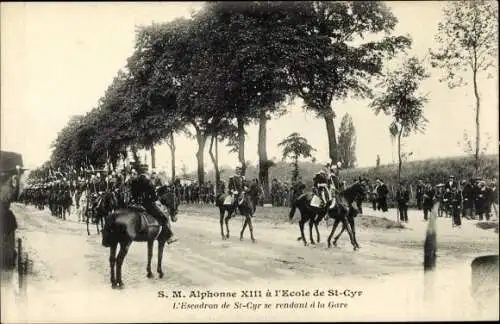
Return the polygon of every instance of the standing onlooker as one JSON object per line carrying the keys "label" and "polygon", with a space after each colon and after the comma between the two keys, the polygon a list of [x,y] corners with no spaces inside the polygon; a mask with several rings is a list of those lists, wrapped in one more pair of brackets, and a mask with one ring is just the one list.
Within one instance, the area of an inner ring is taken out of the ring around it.
{"label": "standing onlooker", "polygon": [[423,181],[420,178],[416,186],[416,201],[418,210],[421,210],[422,208],[423,196],[425,188]]}
{"label": "standing onlooker", "polygon": [[422,204],[424,215],[424,220],[427,221],[428,219],[428,214],[432,209],[434,202],[435,195],[435,191],[431,185],[432,184],[427,184],[425,187],[424,191]]}
{"label": "standing onlooker", "polygon": [[479,181],[478,185],[478,189],[476,197],[476,213],[481,221],[483,220],[483,216],[485,216],[487,221],[488,219],[489,221],[489,216],[487,208],[488,208],[488,192],[486,188],[485,183],[484,181]]}
{"label": "standing onlooker", "polygon": [[462,202],[463,200],[462,216],[467,218],[468,219],[472,218],[472,213],[474,202],[474,189],[472,179],[471,181],[467,181],[463,180],[462,183]]}
{"label": "standing onlooker", "polygon": [[382,179],[378,178],[377,181],[378,186],[377,187],[377,194],[378,206],[383,212],[387,212],[388,211],[387,202],[387,196],[389,192],[389,191],[386,184],[384,183]]}
{"label": "standing onlooker", "polygon": [[396,199],[398,206],[400,220],[404,222],[408,222],[408,210],[409,192],[405,185],[404,186],[401,182],[398,189],[398,190],[396,194]]}
{"label": "standing onlooker", "polygon": [[371,186],[370,187],[370,202],[372,203],[372,207],[374,211],[377,210],[377,188],[378,184],[376,183],[375,185]]}
{"label": "standing onlooker", "polygon": [[496,181],[492,181],[490,185],[490,205],[491,207],[490,208],[494,210],[496,219],[498,220],[498,190]]}
{"label": "standing onlooker", "polygon": [[460,227],[461,225],[461,219],[460,210],[462,202],[462,196],[460,192],[456,186],[452,187],[450,191],[447,190],[446,195],[448,199],[448,210],[450,211],[452,218],[452,227],[456,227],[454,226]]}

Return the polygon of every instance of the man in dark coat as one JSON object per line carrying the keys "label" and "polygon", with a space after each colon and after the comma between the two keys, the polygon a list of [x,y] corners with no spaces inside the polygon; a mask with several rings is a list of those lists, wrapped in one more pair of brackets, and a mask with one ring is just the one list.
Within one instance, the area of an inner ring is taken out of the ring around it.
{"label": "man in dark coat", "polygon": [[423,181],[420,178],[416,186],[416,199],[417,207],[420,211],[422,208],[423,196],[425,188]]}
{"label": "man in dark coat", "polygon": [[452,218],[452,227],[460,227],[461,225],[461,218],[460,211],[462,203],[462,195],[460,191],[459,191],[457,187],[451,187],[451,191],[446,191],[445,195],[447,199],[448,203],[448,210],[450,211]]}
{"label": "man in dark coat", "polygon": [[396,194],[396,199],[398,206],[400,220],[404,222],[408,222],[408,210],[409,192],[406,187],[401,183],[398,190]]}
{"label": "man in dark coat", "polygon": [[472,181],[464,181],[466,180],[462,181],[462,201],[463,205],[462,212],[462,216],[467,218],[468,219],[473,217],[472,212],[474,204],[474,189]]}
{"label": "man in dark coat", "polygon": [[431,184],[427,184],[425,187],[423,195],[422,205],[424,214],[424,220],[427,221],[428,219],[428,213],[432,210],[434,202],[435,196],[435,191],[432,186]]}
{"label": "man in dark coat", "polygon": [[489,220],[489,216],[487,210],[488,198],[489,194],[484,181],[479,181],[478,184],[475,197],[475,207],[476,211],[475,212],[479,219],[480,220],[482,221],[484,216],[485,218],[486,216],[486,220]]}
{"label": "man in dark coat", "polygon": [[377,187],[377,195],[378,205],[383,212],[387,212],[388,211],[387,200],[387,196],[389,192],[387,186],[380,177],[377,181],[378,186]]}

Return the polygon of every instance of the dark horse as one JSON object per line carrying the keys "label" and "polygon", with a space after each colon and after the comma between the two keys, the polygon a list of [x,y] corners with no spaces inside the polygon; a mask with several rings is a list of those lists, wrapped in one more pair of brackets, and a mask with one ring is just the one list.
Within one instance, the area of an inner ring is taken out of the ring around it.
{"label": "dark horse", "polygon": [[342,198],[347,201],[347,206],[339,202],[336,206],[328,210],[326,206],[318,207],[311,206],[311,201],[314,194],[310,192],[293,197],[291,208],[288,219],[292,220],[295,214],[296,209],[300,209],[301,217],[299,224],[301,235],[298,239],[303,241],[305,246],[307,243],[304,233],[304,224],[309,221],[310,239],[311,244],[315,244],[312,233],[313,226],[316,228],[317,240],[319,244],[320,237],[318,225],[323,219],[327,215],[335,221],[328,239],[328,246],[331,246],[331,239],[336,228],[341,221],[343,225],[341,233],[334,239],[334,246],[345,228],[347,229],[351,242],[355,250],[359,248],[355,235],[354,224],[354,218],[356,215],[356,210],[352,207],[352,203],[363,188],[361,184],[357,183],[339,192],[336,199]]}
{"label": "dark horse", "polygon": [[[109,228],[110,255],[109,259],[110,265],[110,279],[112,288],[123,288],[122,274],[121,271],[123,263],[132,242],[147,242],[147,254],[148,258],[147,267],[147,277],[152,279],[151,263],[154,240],[158,241],[158,256],[157,271],[161,279],[164,274],[162,270],[162,259],[164,247],[168,238],[164,226],[151,216],[140,206],[120,208],[110,214],[107,221]],[[177,220],[178,207],[179,203],[174,191],[167,186],[163,186],[157,189],[158,198],[162,205],[166,207],[172,222]],[[120,245],[120,251],[116,254],[118,245]]]}
{"label": "dark horse", "polygon": [[101,225],[101,230],[104,225],[104,218],[115,209],[118,207],[118,201],[116,196],[114,192],[107,190],[99,196],[95,196],[88,200],[88,204],[90,205],[86,212],[91,215],[87,215],[86,220],[87,232],[90,236],[89,225],[90,218],[96,224],[97,234],[101,233],[100,232],[99,227],[99,222]]}
{"label": "dark horse", "polygon": [[[216,204],[219,208],[220,214],[220,220],[221,236],[223,240],[228,239],[230,236],[228,224],[229,220],[233,217],[237,208],[240,214],[246,218],[240,233],[240,240],[243,240],[243,234],[248,224],[250,232],[251,239],[255,244],[255,239],[253,233],[252,217],[255,212],[259,197],[260,191],[256,185],[252,184],[247,192],[234,198],[233,196],[232,204],[225,204],[225,200],[231,195],[223,193],[219,194],[216,199]],[[226,235],[224,232],[224,222],[226,226]],[[225,215],[227,211],[227,215]]]}

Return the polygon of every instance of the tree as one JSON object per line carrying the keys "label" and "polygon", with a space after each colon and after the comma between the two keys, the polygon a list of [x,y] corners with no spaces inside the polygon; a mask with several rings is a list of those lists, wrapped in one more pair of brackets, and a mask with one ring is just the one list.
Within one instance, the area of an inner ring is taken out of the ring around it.
{"label": "tree", "polygon": [[295,33],[283,40],[283,48],[288,54],[287,65],[290,75],[290,81],[296,95],[304,101],[305,108],[314,112],[325,121],[328,136],[329,156],[332,161],[338,161],[337,142],[334,123],[335,112],[332,106],[334,100],[341,100],[350,94],[360,97],[371,97],[371,90],[369,86],[372,77],[381,74],[385,59],[392,58],[397,52],[411,46],[410,37],[387,35],[378,41],[365,41],[366,34],[390,33],[395,27],[397,20],[385,3],[376,1],[344,1],[340,2],[314,1],[295,2],[289,5],[290,19],[275,24],[281,24],[280,28],[289,28]]}
{"label": "tree", "polygon": [[347,113],[343,116],[339,130],[338,147],[339,158],[342,163],[343,167],[348,168],[354,168],[356,161],[356,133],[351,116]]}
{"label": "tree", "polygon": [[389,127],[390,135],[397,138],[398,154],[398,181],[400,183],[402,162],[403,155],[401,151],[401,138],[409,136],[413,132],[424,132],[427,120],[424,115],[423,110],[424,105],[427,101],[426,97],[417,93],[421,81],[429,77],[420,61],[414,57],[403,59],[403,65],[388,74],[386,79],[380,83],[384,89],[369,105],[374,109],[376,114],[383,112],[387,115],[392,116],[393,120]]}
{"label": "tree", "polygon": [[293,168],[292,173],[292,182],[295,183],[299,175],[298,159],[303,158],[312,158],[312,152],[316,151],[308,142],[305,138],[300,136],[298,133],[294,132],[278,144],[278,147],[281,147],[283,151],[282,156],[283,160],[288,158],[292,160],[292,164]]}
{"label": "tree", "polygon": [[432,67],[443,69],[447,74],[439,81],[447,82],[450,89],[468,85],[465,79],[472,79],[475,102],[475,159],[476,163],[475,172],[477,173],[479,167],[480,145],[480,121],[479,121],[481,101],[478,82],[478,78],[481,73],[485,73],[496,67],[496,63],[498,59],[498,3],[493,1],[476,0],[478,1],[456,1],[448,2],[443,12],[444,18],[438,25],[438,32],[435,37],[436,42],[440,47],[430,51]]}
{"label": "tree", "polygon": [[[213,77],[202,76],[204,80],[209,80],[210,86],[216,90],[212,92],[217,108],[226,113],[225,118],[236,119],[237,133],[237,138],[230,140],[232,147],[237,149],[242,175],[246,173],[245,152],[245,125],[255,120],[259,120],[259,153],[260,167],[259,177],[264,184],[268,182],[268,170],[270,166],[265,148],[266,136],[265,129],[267,120],[274,114],[281,114],[279,104],[284,101],[286,94],[287,81],[286,74],[282,68],[283,63],[277,55],[272,42],[274,38],[268,34],[274,29],[272,16],[274,12],[268,9],[274,5],[267,2],[213,2],[206,5],[204,10],[198,14],[199,21],[203,23],[204,36],[200,38],[206,41],[211,70]],[[221,47],[225,48],[224,52],[219,51]]]}
{"label": "tree", "polygon": [[377,154],[376,163],[376,164],[377,169],[380,165],[380,156],[381,155]]}

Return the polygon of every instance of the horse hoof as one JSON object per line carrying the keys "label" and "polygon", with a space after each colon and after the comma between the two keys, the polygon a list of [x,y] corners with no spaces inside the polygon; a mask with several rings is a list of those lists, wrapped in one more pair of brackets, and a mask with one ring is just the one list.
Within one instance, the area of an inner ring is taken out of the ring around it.
{"label": "horse hoof", "polygon": [[317,244],[313,241],[311,241],[310,243],[311,245],[315,245]]}
{"label": "horse hoof", "polygon": [[302,237],[298,237],[297,240],[298,241],[302,240]]}
{"label": "horse hoof", "polygon": [[254,239],[252,239],[252,243],[256,243],[256,240]]}
{"label": "horse hoof", "polygon": [[226,239],[229,239],[230,237],[230,235],[228,233],[226,236]]}
{"label": "horse hoof", "polygon": [[243,236],[240,236],[240,241],[243,241]]}
{"label": "horse hoof", "polygon": [[147,273],[147,278],[153,278],[154,277],[152,273],[150,272]]}
{"label": "horse hoof", "polygon": [[112,289],[117,289],[117,284],[114,282],[112,282],[111,285]]}
{"label": "horse hoof", "polygon": [[328,243],[328,248],[331,248],[331,243]]}
{"label": "horse hoof", "polygon": [[124,283],[123,282],[119,282],[118,284],[117,282],[117,289],[121,289],[120,290],[125,288],[124,285]]}
{"label": "horse hoof", "polygon": [[164,277],[164,273],[162,272],[158,272],[158,274],[159,278],[163,278]]}

